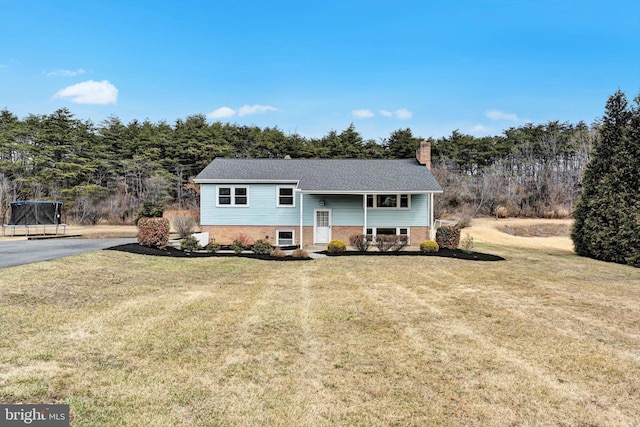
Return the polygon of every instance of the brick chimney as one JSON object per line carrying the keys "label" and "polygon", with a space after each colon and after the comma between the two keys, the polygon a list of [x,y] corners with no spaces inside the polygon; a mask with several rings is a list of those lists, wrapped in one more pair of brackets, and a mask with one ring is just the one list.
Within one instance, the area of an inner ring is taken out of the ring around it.
{"label": "brick chimney", "polygon": [[425,165],[431,171],[431,141],[422,140],[420,144],[416,151],[416,158],[420,164]]}

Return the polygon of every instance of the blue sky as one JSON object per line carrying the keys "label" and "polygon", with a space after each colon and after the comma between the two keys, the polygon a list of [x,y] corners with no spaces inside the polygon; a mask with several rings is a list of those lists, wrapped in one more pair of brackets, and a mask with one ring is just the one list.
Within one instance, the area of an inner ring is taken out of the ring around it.
{"label": "blue sky", "polygon": [[455,130],[479,136],[501,134],[502,130],[528,122],[545,123],[551,120],[589,123],[602,116],[607,98],[620,88],[631,101],[640,91],[640,4],[637,0],[585,1],[484,1],[480,0],[364,1],[267,1],[135,1],[0,0],[0,106],[23,118],[30,114],[48,114],[63,106],[80,118],[98,123],[113,114],[126,123],[133,119],[174,122],[194,114],[206,114],[210,120],[277,128],[309,137],[325,136],[331,129],[342,131],[352,122],[365,139],[383,139],[396,129],[410,127],[416,136],[439,138]]}

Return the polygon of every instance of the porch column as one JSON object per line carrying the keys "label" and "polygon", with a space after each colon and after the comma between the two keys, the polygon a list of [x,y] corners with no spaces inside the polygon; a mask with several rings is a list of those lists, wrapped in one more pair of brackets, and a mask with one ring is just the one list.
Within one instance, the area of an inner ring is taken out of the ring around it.
{"label": "porch column", "polygon": [[367,233],[367,225],[368,217],[367,219],[368,214],[367,203],[367,194],[363,194],[363,209],[364,213],[363,230],[363,234],[366,235]]}
{"label": "porch column", "polygon": [[300,200],[299,207],[300,205],[299,212],[299,229],[300,227],[299,234],[299,244],[301,250],[303,247],[303,235],[304,237],[303,230],[303,202],[304,194],[300,192]]}

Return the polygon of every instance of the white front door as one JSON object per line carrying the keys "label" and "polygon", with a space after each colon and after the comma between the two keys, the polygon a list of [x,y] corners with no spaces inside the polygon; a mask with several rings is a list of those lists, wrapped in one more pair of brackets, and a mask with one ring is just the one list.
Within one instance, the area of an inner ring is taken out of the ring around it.
{"label": "white front door", "polygon": [[314,226],[314,243],[329,243],[331,240],[331,209],[315,209]]}

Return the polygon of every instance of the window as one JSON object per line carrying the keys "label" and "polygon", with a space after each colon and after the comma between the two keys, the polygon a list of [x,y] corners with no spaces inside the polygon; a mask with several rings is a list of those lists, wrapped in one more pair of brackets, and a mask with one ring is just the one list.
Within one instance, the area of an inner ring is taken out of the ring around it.
{"label": "window", "polygon": [[379,194],[375,195],[367,194],[367,208],[390,209],[410,209],[410,194]]}
{"label": "window", "polygon": [[295,207],[295,200],[294,187],[277,187],[277,207]]}
{"label": "window", "polygon": [[230,186],[221,187],[217,187],[217,206],[248,206],[248,187],[244,186],[240,187]]}
{"label": "window", "polygon": [[294,245],[295,242],[294,237],[294,230],[276,230],[277,235],[276,244],[278,246],[289,246]]}
{"label": "window", "polygon": [[407,242],[409,242],[409,227],[373,227],[366,229],[366,233],[369,239],[373,242],[375,242],[375,235],[391,235],[404,236],[407,238]]}

